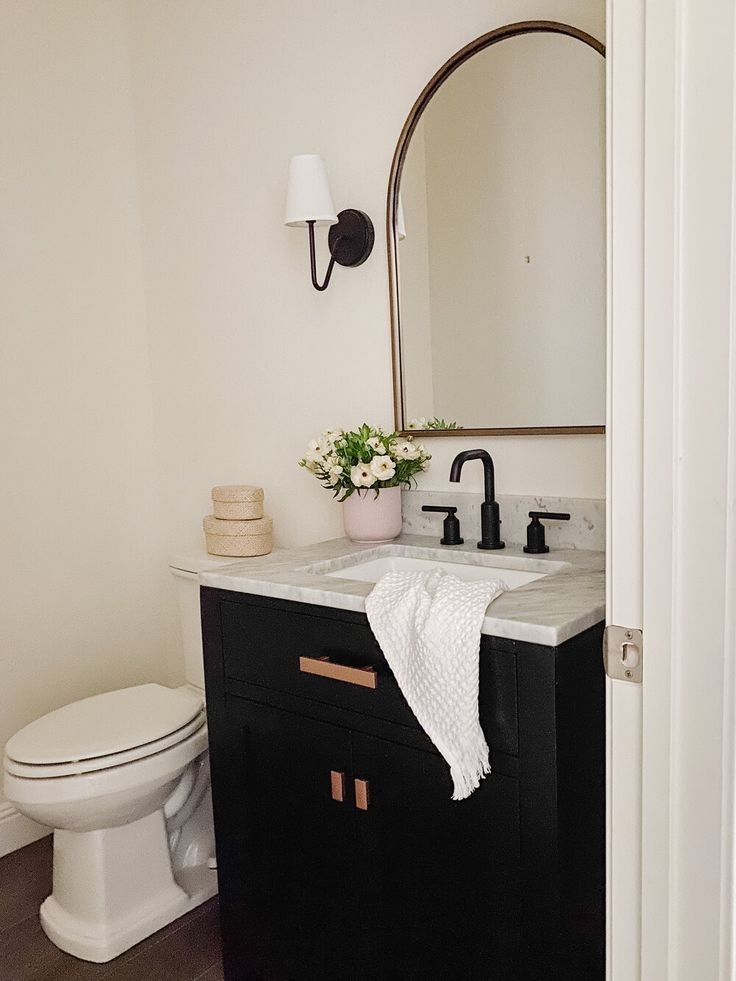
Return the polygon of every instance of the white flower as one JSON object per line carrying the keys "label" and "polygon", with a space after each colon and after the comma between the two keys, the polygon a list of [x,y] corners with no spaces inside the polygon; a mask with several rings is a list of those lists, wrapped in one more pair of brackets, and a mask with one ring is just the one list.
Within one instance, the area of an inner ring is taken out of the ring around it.
{"label": "white flower", "polygon": [[323,441],[329,446],[330,450],[334,449],[335,444],[343,435],[342,431],[338,430],[325,430],[322,435]]}
{"label": "white flower", "polygon": [[361,463],[351,468],[351,480],[354,486],[358,488],[363,487],[371,487],[376,481],[376,476],[371,472],[370,465]]}
{"label": "white flower", "polygon": [[377,454],[386,454],[386,449],[380,437],[375,436],[369,438],[366,442],[369,447]]}
{"label": "white flower", "polygon": [[310,441],[305,456],[305,465],[308,470],[313,473],[320,469],[329,470],[332,465],[337,462],[334,452],[334,445],[324,436],[319,439]]}
{"label": "white flower", "polygon": [[408,460],[416,460],[421,454],[421,448],[416,446],[408,440],[397,440],[394,445],[392,451],[396,458]]}
{"label": "white flower", "polygon": [[342,467],[338,465],[330,466],[329,473],[328,483],[332,486],[338,483],[343,472]]}
{"label": "white flower", "polygon": [[423,430],[427,430],[427,419],[423,417],[418,417],[410,420],[408,427],[410,429]]}
{"label": "white flower", "polygon": [[329,455],[334,448],[332,443],[324,436],[317,440],[312,440],[308,445],[308,451],[318,457],[323,458]]}
{"label": "white flower", "polygon": [[370,465],[371,471],[379,481],[390,480],[395,474],[396,470],[395,463],[389,456],[384,455],[374,457]]}

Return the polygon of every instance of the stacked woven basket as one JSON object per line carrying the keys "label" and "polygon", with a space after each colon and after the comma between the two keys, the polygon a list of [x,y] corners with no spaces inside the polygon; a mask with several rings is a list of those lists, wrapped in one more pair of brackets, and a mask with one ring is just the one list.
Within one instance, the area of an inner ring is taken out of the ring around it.
{"label": "stacked woven basket", "polygon": [[248,485],[225,485],[212,488],[213,514],[202,519],[208,552],[215,555],[240,557],[264,555],[272,551],[273,544],[272,519],[263,512],[264,493],[262,488]]}

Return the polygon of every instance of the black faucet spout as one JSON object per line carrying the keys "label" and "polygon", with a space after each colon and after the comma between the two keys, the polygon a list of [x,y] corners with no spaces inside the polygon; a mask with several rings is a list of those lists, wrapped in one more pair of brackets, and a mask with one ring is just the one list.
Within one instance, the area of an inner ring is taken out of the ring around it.
{"label": "black faucet spout", "polygon": [[505,547],[505,543],[500,539],[500,525],[499,506],[495,499],[495,473],[493,461],[489,453],[481,448],[463,451],[456,456],[452,463],[449,478],[451,482],[459,482],[463,466],[467,461],[478,459],[482,461],[484,470],[485,499],[481,507],[481,538],[477,547],[481,549],[500,549]]}
{"label": "black faucet spout", "polygon": [[474,449],[460,452],[452,462],[449,480],[453,482],[460,482],[461,474],[464,463],[470,460],[479,459],[483,462],[485,491],[485,503],[491,503],[495,501],[495,472],[492,457],[485,449]]}

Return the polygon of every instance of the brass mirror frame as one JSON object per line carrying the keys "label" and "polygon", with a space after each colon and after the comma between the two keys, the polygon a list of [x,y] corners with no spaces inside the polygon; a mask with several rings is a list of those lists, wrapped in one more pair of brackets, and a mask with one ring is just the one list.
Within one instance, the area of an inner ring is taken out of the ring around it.
{"label": "brass mirror frame", "polygon": [[[479,37],[458,51],[435,73],[414,104],[401,131],[392,162],[388,186],[386,227],[387,231],[394,403],[395,428],[405,433],[407,419],[401,346],[399,292],[395,222],[402,171],[411,138],[424,111],[433,96],[449,76],[475,54],[503,40],[521,35],[539,33],[555,33],[565,35],[587,44],[605,58],[606,52],[605,45],[591,35],[567,24],[551,21],[524,21],[498,28]],[[413,434],[425,436],[496,436],[594,434],[605,434],[605,426],[581,426],[575,427],[474,428],[451,430],[411,430]]]}

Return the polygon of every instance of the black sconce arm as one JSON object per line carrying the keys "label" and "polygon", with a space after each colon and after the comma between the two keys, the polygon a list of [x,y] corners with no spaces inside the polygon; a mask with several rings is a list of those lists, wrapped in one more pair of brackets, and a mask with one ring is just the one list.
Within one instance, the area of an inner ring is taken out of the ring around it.
{"label": "black sconce arm", "polygon": [[308,220],[310,258],[311,276],[312,285],[318,291],[323,291],[327,289],[336,260],[334,254],[330,258],[324,282],[320,285],[317,279],[316,262],[315,229],[315,220]]}
{"label": "black sconce arm", "polygon": [[331,256],[323,284],[318,284],[316,268],[315,220],[308,220],[311,278],[312,284],[317,291],[324,291],[328,286],[335,263],[348,267],[360,266],[371,253],[374,242],[374,230],[370,217],[355,209],[346,209],[338,214],[338,222],[330,227],[328,235],[328,243]]}

